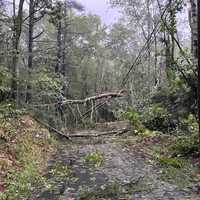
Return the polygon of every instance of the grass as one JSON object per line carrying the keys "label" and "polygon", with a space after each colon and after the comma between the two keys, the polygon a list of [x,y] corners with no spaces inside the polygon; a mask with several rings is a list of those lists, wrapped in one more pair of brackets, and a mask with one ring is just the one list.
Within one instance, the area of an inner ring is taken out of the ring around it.
{"label": "grass", "polygon": [[11,200],[22,199],[26,197],[30,194],[33,189],[35,185],[42,184],[44,184],[45,180],[41,175],[36,165],[32,163],[31,163],[27,165],[21,171],[15,170],[10,170],[5,180],[5,183],[6,189],[4,193],[0,193],[0,199],[3,200]]}
{"label": "grass", "polygon": [[103,153],[100,153],[97,149],[95,152],[91,152],[89,153],[85,156],[84,157],[84,161],[90,165],[94,167],[98,167],[102,166],[103,162],[104,162],[104,158],[102,154]]}
{"label": "grass", "polygon": [[184,165],[184,163],[182,159],[178,158],[173,158],[165,156],[158,156],[157,160],[161,165],[166,166],[177,168],[179,168],[179,169],[183,167]]}
{"label": "grass", "polygon": [[59,179],[64,178],[70,174],[71,172],[71,168],[67,165],[65,165],[61,163],[55,163],[55,164],[51,166],[51,169],[49,173],[53,176],[59,178]]}

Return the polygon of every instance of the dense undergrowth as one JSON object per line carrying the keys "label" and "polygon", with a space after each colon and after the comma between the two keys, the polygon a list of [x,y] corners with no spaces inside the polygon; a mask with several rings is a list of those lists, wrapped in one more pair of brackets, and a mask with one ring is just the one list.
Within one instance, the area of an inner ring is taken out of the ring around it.
{"label": "dense undergrowth", "polygon": [[125,112],[123,113],[122,117],[129,120],[132,125],[134,134],[144,136],[154,136],[162,134],[169,135],[173,136],[175,138],[172,145],[169,147],[174,157],[196,157],[199,155],[200,149],[198,134],[198,123],[196,118],[195,99],[195,92],[180,77],[172,81],[171,85],[165,88],[158,90],[151,98],[149,103],[142,108],[130,108]]}
{"label": "dense undergrowth", "polygon": [[47,161],[53,150],[56,145],[56,143],[51,137],[48,131],[40,126],[37,122],[28,115],[25,115],[23,111],[18,111],[15,109],[13,104],[2,104],[0,108],[4,113],[1,112],[2,115],[0,121],[0,191],[0,200],[10,200],[23,199],[32,192],[34,186],[42,184],[44,185],[46,180],[42,175],[43,169],[45,168]]}

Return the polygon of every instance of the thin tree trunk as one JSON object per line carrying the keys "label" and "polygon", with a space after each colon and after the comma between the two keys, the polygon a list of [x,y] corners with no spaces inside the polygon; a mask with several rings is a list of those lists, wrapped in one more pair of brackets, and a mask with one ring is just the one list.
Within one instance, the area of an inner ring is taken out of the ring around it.
{"label": "thin tree trunk", "polygon": [[13,2],[13,26],[14,24],[13,33],[13,47],[12,64],[12,76],[11,87],[12,99],[15,99],[16,101],[17,93],[18,84],[17,79],[17,70],[18,54],[19,54],[18,50],[19,42],[21,34],[22,29],[23,17],[23,10],[24,0],[20,0],[19,2],[18,11],[17,17],[16,15],[15,6],[16,8],[15,0]]}
{"label": "thin tree trunk", "polygon": [[198,96],[197,101],[198,99],[198,115],[199,131],[199,145],[200,143],[200,1],[197,1],[197,10],[198,8],[197,13],[198,13],[197,20],[198,23],[196,24],[198,24],[197,29],[198,35],[197,39],[198,47],[197,51],[198,55],[198,65],[197,69],[198,73],[198,78],[197,85],[198,91],[197,91]]}
{"label": "thin tree trunk", "polygon": [[191,50],[193,57],[193,62],[194,68],[192,69],[196,69],[197,63],[197,44],[198,40],[197,35],[197,1],[195,0],[190,0],[191,9],[190,10],[189,14],[189,18],[191,30]]}
{"label": "thin tree trunk", "polygon": [[62,61],[61,62],[62,56],[62,43],[61,39],[62,35],[62,29],[61,31],[62,27],[62,24],[60,19],[57,26],[57,60],[55,68],[55,73],[60,73],[61,67],[61,63]]}
{"label": "thin tree trunk", "polygon": [[28,81],[27,88],[26,101],[27,103],[31,101],[31,82],[30,84],[31,75],[33,64],[33,36],[34,20],[34,0],[30,0],[29,5],[29,27],[28,44]]}
{"label": "thin tree trunk", "polygon": [[[150,0],[147,0],[147,16],[148,16],[147,21],[147,25],[148,37],[147,37],[148,39],[151,33],[151,20],[150,5]],[[148,75],[150,78],[151,68],[151,51],[150,46],[151,46],[149,42],[147,47],[148,51]],[[149,92],[150,90],[150,84],[148,84],[149,86]]]}
{"label": "thin tree trunk", "polygon": [[67,21],[67,3],[65,0],[64,5],[64,21],[63,36],[63,40],[62,44],[63,42],[62,62],[62,67],[61,71],[63,76],[67,75],[66,74],[66,46],[67,34],[67,30],[66,30],[68,26]]}

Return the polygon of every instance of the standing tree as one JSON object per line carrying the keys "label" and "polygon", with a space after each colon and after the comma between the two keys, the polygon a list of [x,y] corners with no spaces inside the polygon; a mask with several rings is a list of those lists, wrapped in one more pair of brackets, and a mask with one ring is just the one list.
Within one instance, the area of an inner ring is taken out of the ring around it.
{"label": "standing tree", "polygon": [[197,11],[198,15],[197,20],[198,24],[197,22],[198,26],[197,27],[198,33],[198,45],[197,52],[198,54],[197,53],[198,57],[198,65],[197,69],[198,75],[197,85],[198,93],[198,115],[199,131],[199,145],[200,143],[200,1],[197,1]]}
{"label": "standing tree", "polygon": [[46,9],[51,8],[51,2],[49,2],[49,0],[42,1],[40,0],[30,0],[29,3],[29,14],[27,18],[25,19],[29,19],[28,26],[28,79],[26,99],[27,104],[31,99],[31,86],[30,82],[31,77],[31,73],[33,66],[33,57],[34,59],[33,50],[33,46],[34,40],[35,40],[41,36],[44,32],[43,30],[38,33],[37,32],[35,36],[34,33],[34,29],[36,24],[42,20],[46,13]]}
{"label": "standing tree", "polygon": [[19,43],[22,30],[23,18],[23,11],[24,1],[26,0],[20,0],[18,4],[18,10],[16,14],[16,2],[17,1],[13,0],[13,39],[12,37],[13,45],[13,51],[11,69],[12,67],[12,79],[11,88],[12,98],[15,99],[16,99],[17,95],[17,87],[18,83],[17,78],[17,67],[19,51],[18,46],[19,48]]}

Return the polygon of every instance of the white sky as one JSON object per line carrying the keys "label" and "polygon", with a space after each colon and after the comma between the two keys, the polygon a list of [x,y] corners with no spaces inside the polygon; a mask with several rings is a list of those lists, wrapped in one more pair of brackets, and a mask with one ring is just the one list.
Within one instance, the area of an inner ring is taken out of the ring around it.
{"label": "white sky", "polygon": [[111,8],[111,6],[109,4],[109,0],[78,0],[85,8],[86,12],[98,15],[101,17],[103,23],[109,25],[117,21],[120,15],[118,10],[116,9]]}

